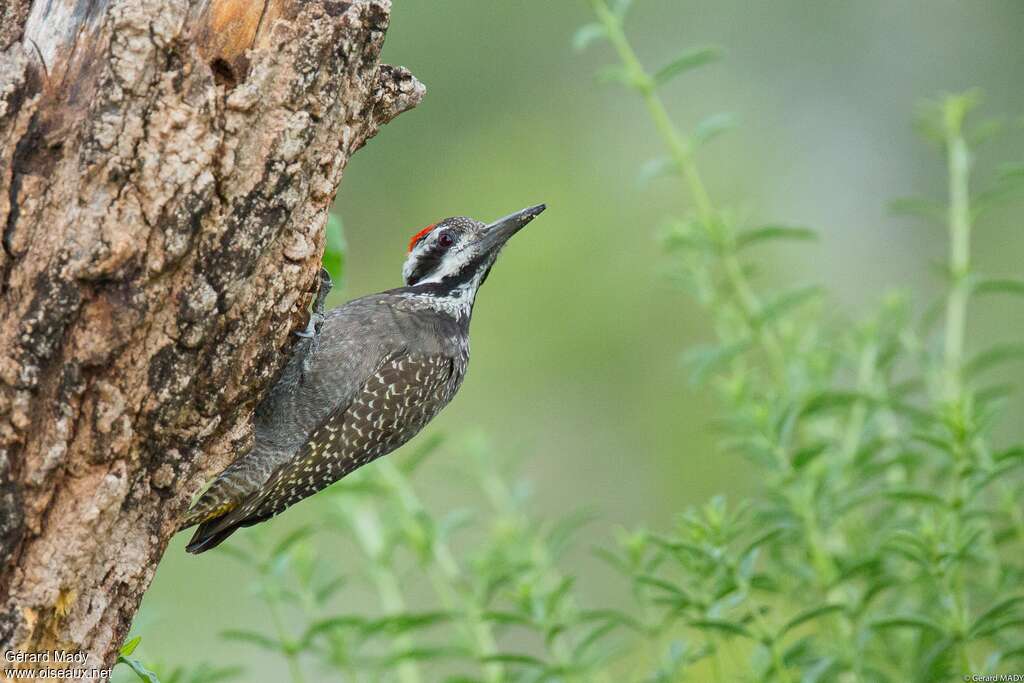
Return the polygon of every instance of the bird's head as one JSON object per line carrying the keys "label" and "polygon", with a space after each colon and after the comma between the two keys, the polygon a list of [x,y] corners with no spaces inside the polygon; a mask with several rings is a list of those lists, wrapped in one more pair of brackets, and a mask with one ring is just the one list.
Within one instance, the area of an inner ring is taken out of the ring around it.
{"label": "bird's head", "polygon": [[409,244],[409,252],[403,268],[403,277],[407,286],[414,287],[427,286],[438,293],[474,293],[487,276],[500,251],[510,238],[546,208],[543,203],[512,214],[490,224],[485,224],[467,217],[451,217],[426,227],[413,236]]}

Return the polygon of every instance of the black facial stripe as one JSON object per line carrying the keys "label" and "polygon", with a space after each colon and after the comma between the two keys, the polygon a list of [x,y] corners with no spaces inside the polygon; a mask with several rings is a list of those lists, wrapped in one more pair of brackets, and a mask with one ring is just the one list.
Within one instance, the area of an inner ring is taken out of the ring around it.
{"label": "black facial stripe", "polygon": [[446,276],[436,283],[428,283],[416,286],[413,280],[413,286],[418,290],[440,296],[448,296],[456,290],[470,282],[481,269],[486,267],[489,272],[491,264],[487,264],[490,255],[485,253],[477,256],[468,262],[459,272]]}
{"label": "black facial stripe", "polygon": [[444,255],[447,250],[435,242],[422,256],[409,277],[409,282],[414,284],[427,276],[434,270],[439,267]]}

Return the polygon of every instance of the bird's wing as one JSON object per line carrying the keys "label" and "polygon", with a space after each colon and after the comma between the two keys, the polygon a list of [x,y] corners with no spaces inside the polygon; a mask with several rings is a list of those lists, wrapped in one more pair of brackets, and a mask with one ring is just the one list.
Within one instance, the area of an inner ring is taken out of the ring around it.
{"label": "bird's wing", "polygon": [[393,355],[400,352],[400,342],[387,315],[388,307],[379,305],[382,295],[354,300],[329,312],[321,330],[319,347],[314,351],[312,339],[299,339],[281,373],[254,412],[253,422],[255,439],[251,448],[240,455],[212,481],[195,501],[179,524],[179,530],[221,517],[238,508],[254,493],[262,489],[275,470],[292,459],[305,442],[307,435],[329,417],[332,410],[343,410],[350,405],[365,383]]}
{"label": "bird's wing", "polygon": [[395,449],[410,439],[446,405],[458,387],[453,378],[455,368],[453,359],[446,355],[419,355],[395,354],[387,358],[362,386],[350,403],[327,416],[293,457],[276,469],[261,489],[219,518],[208,520],[201,525],[187,548],[192,552],[201,552],[219,543],[238,527],[252,525],[276,515],[295,503],[317,492],[361,466]]}

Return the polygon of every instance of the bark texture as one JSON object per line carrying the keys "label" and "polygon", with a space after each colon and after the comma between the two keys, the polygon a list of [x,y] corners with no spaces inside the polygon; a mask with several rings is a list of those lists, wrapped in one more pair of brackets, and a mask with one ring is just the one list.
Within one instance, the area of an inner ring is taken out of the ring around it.
{"label": "bark texture", "polygon": [[406,70],[378,64],[390,8],[390,0],[7,0],[0,19],[0,537],[0,650],[88,652],[91,665],[112,661],[184,507],[199,485],[247,447],[251,411],[284,361],[292,330],[304,323],[323,248],[326,217],[347,160],[385,122],[419,102],[424,89]]}

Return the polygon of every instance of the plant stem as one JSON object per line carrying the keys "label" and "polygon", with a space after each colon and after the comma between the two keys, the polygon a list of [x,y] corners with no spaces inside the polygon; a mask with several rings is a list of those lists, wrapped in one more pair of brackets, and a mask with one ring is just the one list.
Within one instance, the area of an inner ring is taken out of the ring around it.
{"label": "plant stem", "polygon": [[[438,572],[432,572],[435,589],[445,604],[450,608],[461,601],[477,647],[477,655],[486,657],[498,654],[498,647],[490,626],[483,618],[480,608],[469,598],[459,599],[459,584],[463,577],[462,571],[448,544],[443,539],[434,539],[431,544],[431,555]],[[407,514],[414,518],[425,512],[425,508],[408,479],[392,461],[385,459],[378,463],[377,468],[381,475],[393,488]],[[483,667],[486,680],[492,683],[499,683],[505,679],[504,667],[499,662],[491,662]]]}
{"label": "plant stem", "polygon": [[714,242],[724,246],[720,251],[722,267],[735,295],[746,322],[752,333],[762,341],[780,380],[784,378],[785,367],[784,356],[778,341],[772,332],[763,328],[758,319],[761,303],[751,287],[732,246],[731,236],[722,234],[727,228],[722,222],[693,158],[693,143],[674,124],[657,90],[655,81],[647,72],[637,56],[624,32],[621,21],[609,8],[604,0],[590,0],[594,10],[629,77],[629,82],[640,94],[657,130],[682,176],[685,188],[693,199],[699,221]]}
{"label": "plant stem", "polygon": [[777,678],[782,683],[792,683],[793,679],[787,667],[782,653],[779,648],[779,644],[776,638],[771,637],[768,625],[759,611],[756,607],[750,611],[754,621],[769,641],[766,645],[769,651]]}
{"label": "plant stem", "polygon": [[[355,534],[371,562],[373,578],[385,613],[391,615],[400,614],[405,611],[406,607],[398,579],[385,556],[385,542],[380,520],[374,508],[368,504],[361,504],[353,507],[350,513]],[[403,683],[420,683],[421,679],[418,667],[415,662],[403,661],[398,666],[399,680]],[[400,650],[410,650],[414,644],[409,634],[396,637],[395,644]]]}
{"label": "plant stem", "polygon": [[945,382],[945,398],[952,404],[962,396],[962,369],[967,307],[969,291],[970,251],[970,234],[971,228],[969,198],[970,153],[963,132],[963,123],[966,112],[966,107],[962,98],[951,98],[945,105],[945,121],[949,192],[948,222],[950,243],[949,262],[951,285],[947,301],[944,354]]}
{"label": "plant stem", "polygon": [[[496,512],[507,515],[513,520],[517,528],[527,530],[533,527],[534,523],[530,518],[523,514],[505,481],[492,468],[481,468],[481,482],[485,492]],[[571,655],[561,637],[555,637],[544,642],[546,646],[559,665],[566,670],[565,679],[569,682],[579,680],[579,676],[572,667]],[[557,567],[546,546],[538,541],[531,548],[536,569],[552,578],[556,582],[562,581],[564,576]]]}
{"label": "plant stem", "polygon": [[[950,289],[947,297],[944,354],[944,378],[943,397],[954,423],[953,432],[954,461],[951,484],[951,509],[954,540],[958,539],[961,531],[965,460],[969,455],[966,430],[968,408],[962,374],[967,308],[970,291],[970,238],[971,228],[969,191],[970,153],[963,131],[964,121],[970,105],[969,97],[961,95],[947,98],[943,106],[943,120],[946,140],[949,202],[948,214],[950,249],[949,253]],[[949,591],[953,598],[953,620],[957,628],[957,642],[961,668],[966,673],[974,670],[964,635],[969,621],[969,607],[961,573],[954,564],[948,571]]]}
{"label": "plant stem", "polygon": [[[841,450],[843,466],[849,466],[855,457],[860,446],[868,413],[868,407],[865,399],[859,397],[853,405],[842,441]],[[857,391],[867,394],[871,390],[878,353],[877,343],[867,342],[859,356],[857,376]]]}
{"label": "plant stem", "polygon": [[633,84],[641,94],[658,131],[683,175],[695,203],[701,222],[709,226],[715,222],[715,209],[704,184],[692,160],[692,145],[675,127],[660,97],[657,93],[653,79],[649,76],[636,55],[623,31],[621,21],[608,7],[604,0],[591,0],[595,13],[606,30],[609,41],[615,49]]}
{"label": "plant stem", "polygon": [[298,656],[291,646],[291,642],[286,630],[278,606],[277,598],[269,597],[266,601],[271,615],[271,619],[278,637],[278,640],[284,649],[284,654],[289,670],[291,679],[293,683],[304,683],[304,678]]}

